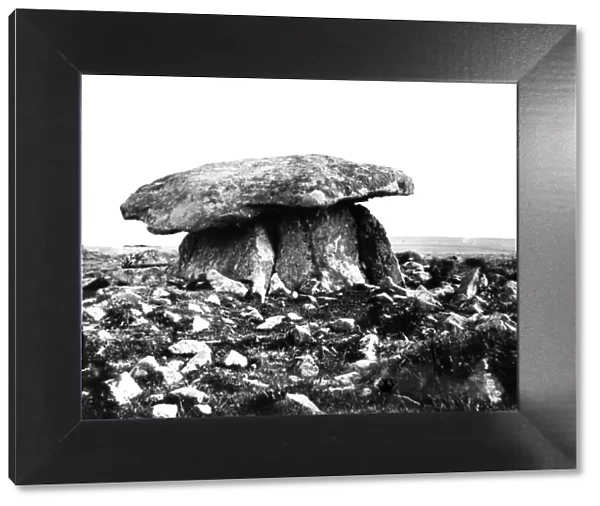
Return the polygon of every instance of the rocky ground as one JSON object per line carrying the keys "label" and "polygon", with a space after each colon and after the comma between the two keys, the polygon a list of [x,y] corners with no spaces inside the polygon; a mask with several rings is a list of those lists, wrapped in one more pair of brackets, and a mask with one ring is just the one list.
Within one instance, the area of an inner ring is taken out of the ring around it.
{"label": "rocky ground", "polygon": [[516,257],[507,255],[471,257],[424,257],[408,251],[397,255],[407,286],[400,287],[388,278],[378,286],[359,285],[332,293],[321,293],[318,282],[307,283],[296,293],[281,287],[263,299],[247,296],[248,287],[212,272],[204,282],[188,282],[167,274],[178,253],[137,248],[133,253],[92,249],[83,251],[82,374],[83,418],[181,417],[408,412],[459,410],[504,410],[516,408],[517,368],[517,290]]}

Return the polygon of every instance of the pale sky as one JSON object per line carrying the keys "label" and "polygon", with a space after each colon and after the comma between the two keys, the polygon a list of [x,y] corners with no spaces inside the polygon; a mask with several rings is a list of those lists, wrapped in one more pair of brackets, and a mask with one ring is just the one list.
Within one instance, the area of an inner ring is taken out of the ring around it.
{"label": "pale sky", "polygon": [[444,236],[516,238],[517,89],[514,84],[372,82],[109,76],[83,75],[82,136],[82,241],[85,246],[121,246],[127,244],[178,245],[185,234],[158,236],[150,234],[143,223],[123,220],[118,207],[139,187],[170,173],[187,170],[210,162],[298,154],[321,153],[351,160],[399,168],[414,179],[415,195],[408,197],[386,197],[372,200],[365,204],[383,224],[390,236]]}

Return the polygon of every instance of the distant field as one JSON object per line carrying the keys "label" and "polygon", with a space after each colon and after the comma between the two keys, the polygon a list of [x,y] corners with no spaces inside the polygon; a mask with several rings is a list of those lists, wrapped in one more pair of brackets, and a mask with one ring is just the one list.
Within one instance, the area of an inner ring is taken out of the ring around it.
{"label": "distant field", "polygon": [[[512,239],[492,238],[468,238],[446,237],[391,237],[390,241],[395,252],[399,252],[411,250],[421,254],[442,255],[446,254],[450,255],[505,254],[516,255],[516,241]],[[126,245],[122,247],[99,246],[85,247],[89,251],[96,251],[111,255],[122,254],[127,254],[144,249],[151,248],[167,253],[177,253],[177,246]]]}
{"label": "distant field", "polygon": [[461,255],[470,254],[516,254],[516,241],[511,239],[470,238],[468,239],[448,237],[450,238],[426,237],[391,237],[390,241],[395,252],[399,252],[411,250],[421,254],[430,254],[434,255],[449,254],[457,254]]}

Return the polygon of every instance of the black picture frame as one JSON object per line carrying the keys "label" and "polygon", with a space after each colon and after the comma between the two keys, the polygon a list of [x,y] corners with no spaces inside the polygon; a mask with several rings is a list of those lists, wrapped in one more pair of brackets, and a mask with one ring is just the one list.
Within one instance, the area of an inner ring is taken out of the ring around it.
{"label": "black picture frame", "polygon": [[[18,9],[10,15],[9,266],[10,479],[16,484],[148,481],[554,469],[576,468],[576,328],[575,324],[576,236],[576,26],[566,25],[506,24],[232,16]],[[518,95],[519,410],[515,412],[401,414],[303,417],[93,421],[80,419],[81,295],[80,185],[81,177],[81,74],[189,76],[396,81],[517,83]]]}

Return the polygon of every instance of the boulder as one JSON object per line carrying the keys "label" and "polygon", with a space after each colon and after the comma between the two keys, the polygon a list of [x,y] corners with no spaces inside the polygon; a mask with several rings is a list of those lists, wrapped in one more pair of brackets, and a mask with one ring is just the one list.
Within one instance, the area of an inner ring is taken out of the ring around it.
{"label": "boulder", "polygon": [[171,174],[139,188],[120,206],[123,219],[143,221],[152,234],[170,234],[183,231],[196,232],[217,226],[228,225],[254,219],[277,206],[299,208],[329,207],[339,202],[359,202],[375,197],[413,194],[413,184],[412,179],[397,169],[370,164],[356,163],[335,157],[317,154],[312,154],[212,163],[187,171]]}
{"label": "boulder", "polygon": [[204,279],[209,271],[214,270],[227,277],[239,281],[246,281],[252,284],[252,291],[264,297],[268,288],[274,265],[275,254],[272,245],[265,228],[257,223],[245,228],[234,226],[219,228],[214,228],[196,233],[190,233],[184,238],[179,248],[179,261],[175,273],[179,276],[189,279]]}

